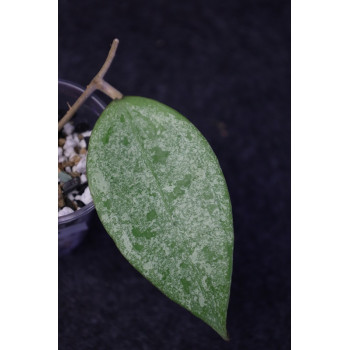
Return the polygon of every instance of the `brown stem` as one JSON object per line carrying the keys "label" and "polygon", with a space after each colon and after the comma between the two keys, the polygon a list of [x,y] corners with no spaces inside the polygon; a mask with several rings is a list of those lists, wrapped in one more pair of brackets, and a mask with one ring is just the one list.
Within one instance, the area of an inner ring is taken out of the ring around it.
{"label": "brown stem", "polygon": [[115,54],[119,44],[119,40],[115,38],[113,41],[107,57],[105,62],[98,73],[97,73],[96,77],[100,77],[102,80],[104,77],[104,76],[107,72],[115,56]]}
{"label": "brown stem", "polygon": [[72,118],[75,113],[88,98],[92,95],[94,91],[98,89],[104,93],[112,99],[121,99],[123,96],[119,91],[109,84],[103,79],[113,61],[119,43],[119,39],[114,39],[107,57],[106,60],[100,70],[87,87],[86,89],[61,119],[58,124],[58,131],[60,131],[65,124]]}
{"label": "brown stem", "polygon": [[107,95],[112,99],[120,99],[124,96],[121,93],[107,82],[105,80],[101,79],[102,80],[97,83],[97,89],[103,92]]}

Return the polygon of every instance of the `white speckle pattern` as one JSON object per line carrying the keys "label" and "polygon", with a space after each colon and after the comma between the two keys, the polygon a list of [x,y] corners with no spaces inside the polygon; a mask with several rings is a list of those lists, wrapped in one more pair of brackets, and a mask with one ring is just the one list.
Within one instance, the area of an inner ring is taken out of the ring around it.
{"label": "white speckle pattern", "polygon": [[112,102],[101,115],[92,133],[89,145],[88,162],[88,177],[90,189],[98,213],[105,227],[125,257],[147,278],[171,299],[180,304],[214,328],[222,337],[226,338],[226,316],[229,298],[232,268],[233,238],[233,227],[231,206],[226,183],[216,157],[206,140],[188,120],[172,109],[156,101],[138,97],[126,97],[121,100]]}

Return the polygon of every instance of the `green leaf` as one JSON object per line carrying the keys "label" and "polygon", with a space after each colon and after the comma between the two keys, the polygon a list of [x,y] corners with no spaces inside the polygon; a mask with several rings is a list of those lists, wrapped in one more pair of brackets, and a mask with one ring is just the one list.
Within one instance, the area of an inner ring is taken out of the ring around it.
{"label": "green leaf", "polygon": [[94,128],[90,139],[87,166],[89,186],[98,215],[105,228],[127,260],[153,284],[172,300],[184,307],[208,324],[224,338],[228,339],[226,328],[226,319],[231,283],[233,244],[233,226],[230,200],[226,183],[216,157],[206,140],[194,126],[184,117],[174,110],[156,101],[139,97],[125,97],[121,100],[112,102],[101,115]]}

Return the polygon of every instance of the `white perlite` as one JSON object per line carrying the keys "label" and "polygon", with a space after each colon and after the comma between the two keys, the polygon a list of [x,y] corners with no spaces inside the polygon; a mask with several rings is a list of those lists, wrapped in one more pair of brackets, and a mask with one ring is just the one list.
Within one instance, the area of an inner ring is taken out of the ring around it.
{"label": "white perlite", "polygon": [[71,208],[67,207],[63,207],[60,211],[59,209],[58,215],[59,217],[62,216],[67,215],[74,212]]}
{"label": "white perlite", "polygon": [[83,184],[87,182],[87,178],[85,174],[83,174],[80,176],[81,182]]}
{"label": "white perlite", "polygon": [[74,127],[72,123],[69,122],[65,124],[63,128],[63,132],[67,135],[73,134],[71,133],[74,131]]}
{"label": "white perlite", "polygon": [[79,142],[79,146],[82,148],[86,148],[87,145],[85,140],[83,139]]}
{"label": "white perlite", "polygon": [[84,138],[89,138],[91,134],[91,131],[86,131],[81,133],[73,131],[76,129],[72,123],[67,123],[63,128],[63,136],[59,139],[58,158],[59,168],[71,176],[74,177],[80,176],[80,185],[72,191],[65,193],[63,190],[63,184],[59,176],[58,182],[59,186],[59,216],[66,215],[80,209],[92,201],[89,188],[87,186],[86,166],[87,146],[87,142]]}
{"label": "white perlite", "polygon": [[80,172],[81,173],[86,173],[86,157],[84,154],[81,159],[77,165],[76,167],[76,171]]}
{"label": "white perlite", "polygon": [[79,195],[75,197],[76,200],[80,200],[85,204],[87,204],[91,202],[92,201],[92,197],[91,196],[89,187],[87,187],[84,192],[81,196]]}

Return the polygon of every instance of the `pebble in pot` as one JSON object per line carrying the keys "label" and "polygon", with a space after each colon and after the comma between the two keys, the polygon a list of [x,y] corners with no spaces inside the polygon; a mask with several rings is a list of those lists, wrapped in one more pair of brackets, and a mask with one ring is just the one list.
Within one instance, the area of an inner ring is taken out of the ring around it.
{"label": "pebble in pot", "polygon": [[59,133],[58,146],[58,170],[59,174],[58,179],[58,216],[63,216],[80,209],[91,202],[92,198],[90,192],[87,182],[86,169],[87,150],[89,139],[92,131],[88,129],[88,125],[84,123],[77,124],[76,126],[71,122],[64,125],[62,132]]}

